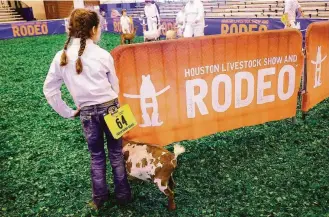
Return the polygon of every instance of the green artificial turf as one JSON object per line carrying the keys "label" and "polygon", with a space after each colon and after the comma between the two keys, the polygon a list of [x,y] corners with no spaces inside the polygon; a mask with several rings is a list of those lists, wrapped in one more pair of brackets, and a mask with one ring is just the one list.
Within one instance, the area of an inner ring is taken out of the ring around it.
{"label": "green artificial turf", "polygon": [[[166,210],[167,199],[154,185],[143,182],[131,182],[135,201],[126,207],[117,207],[113,198],[112,176],[108,167],[108,182],[111,188],[111,199],[100,212],[89,210],[87,203],[91,198],[91,191],[89,171],[89,155],[80,124],[79,119],[73,121],[64,119],[55,113],[47,103],[42,92],[43,84],[51,61],[57,51],[63,47],[65,35],[56,36],[38,37],[0,41],[0,98],[0,216],[134,216],[238,216],[243,217],[250,216],[329,216],[329,100],[324,101],[311,111],[304,124],[301,120],[299,111],[297,124],[293,125],[290,120],[285,120],[218,134],[192,141],[181,142],[188,151],[179,158],[179,166],[175,173],[177,211],[171,213]],[[104,34],[100,45],[109,51],[119,44],[119,35]],[[72,101],[66,89],[63,88],[65,100],[73,107]]]}

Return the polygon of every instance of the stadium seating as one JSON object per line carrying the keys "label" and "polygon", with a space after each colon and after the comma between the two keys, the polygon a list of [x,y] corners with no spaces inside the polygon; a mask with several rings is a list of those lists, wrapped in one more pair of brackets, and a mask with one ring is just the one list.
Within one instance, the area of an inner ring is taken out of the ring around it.
{"label": "stadium seating", "polygon": [[0,23],[9,22],[17,22],[24,21],[22,17],[13,9],[11,9],[8,5],[6,1],[2,1],[2,0],[0,2]]}
{"label": "stadium seating", "polygon": [[[282,16],[284,9],[284,0],[216,0],[203,0],[206,18],[222,18],[226,17],[237,18],[278,18]],[[322,0],[315,0],[311,1],[307,0],[298,0],[303,9],[306,18],[329,18],[329,2]],[[168,1],[165,3],[159,3],[160,8],[161,12],[161,18],[175,18],[177,13],[184,5],[186,1]],[[145,12],[143,12],[144,5],[142,4],[128,12],[129,16],[138,17]]]}

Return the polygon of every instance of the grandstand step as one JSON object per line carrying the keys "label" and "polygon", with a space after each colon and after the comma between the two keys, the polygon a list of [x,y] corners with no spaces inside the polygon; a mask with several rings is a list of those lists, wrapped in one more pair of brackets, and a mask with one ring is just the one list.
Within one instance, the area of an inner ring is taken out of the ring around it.
{"label": "grandstand step", "polygon": [[[267,18],[271,17],[273,18],[277,18],[281,17],[284,9],[284,0],[232,0],[228,1],[208,0],[202,0],[203,2],[206,18],[226,17],[243,18]],[[305,17],[320,18],[329,18],[329,1],[319,0],[298,0],[304,11]],[[161,12],[161,18],[175,18],[178,12],[186,3],[186,2],[168,2],[164,4],[159,4]],[[143,4],[140,6],[128,11],[129,16],[138,17],[142,14],[144,14],[144,6]]]}
{"label": "grandstand step", "polygon": [[[282,13],[283,12],[283,8],[278,8],[272,9],[268,8],[264,9],[266,8],[242,8],[240,9],[213,9],[209,11],[214,12],[278,12]],[[205,12],[208,13],[208,11]]]}
{"label": "grandstand step", "polygon": [[269,4],[280,4],[285,2],[281,0],[282,1],[264,0],[254,0],[252,1],[242,1],[236,2],[228,1],[227,0],[226,5],[249,5],[256,4],[260,5]]}
{"label": "grandstand step", "polygon": [[329,2],[303,2],[305,3],[300,3],[301,7],[319,7],[317,6],[323,7],[327,7],[328,9],[329,5]]}
{"label": "grandstand step", "polygon": [[17,20],[13,21],[3,21],[5,22],[0,21],[0,24],[4,24],[8,23],[12,24],[10,23],[17,23],[28,22],[25,20]]}
{"label": "grandstand step", "polygon": [[0,16],[5,16],[16,15],[19,13],[15,12],[0,12]]}
{"label": "grandstand step", "polygon": [[[251,4],[249,5],[233,5],[229,7],[238,8],[284,8],[284,4]],[[221,7],[224,8],[226,7]]]}
{"label": "grandstand step", "polygon": [[259,9],[267,8],[270,9],[283,9],[284,7],[284,5],[245,5],[247,6],[243,5],[230,5],[232,6],[227,6],[213,7],[213,9],[256,9],[254,8]]}
{"label": "grandstand step", "polygon": [[0,10],[0,13],[5,12],[15,12],[15,10]]}
{"label": "grandstand step", "polygon": [[165,9],[167,10],[161,10],[161,14],[170,13],[177,13],[181,10],[175,9],[177,10],[171,10]]}
{"label": "grandstand step", "polygon": [[318,17],[328,18],[329,20],[329,11],[327,12],[320,12],[318,13]]}
{"label": "grandstand step", "polygon": [[0,11],[16,11],[14,9],[7,7],[9,8],[0,8]]}
{"label": "grandstand step", "polygon": [[21,18],[17,18],[5,19],[1,19],[0,17],[0,23],[8,22],[19,21],[25,21]]}
{"label": "grandstand step", "polygon": [[11,18],[21,18],[21,16],[19,15],[5,16],[1,16],[0,14],[0,19]]}

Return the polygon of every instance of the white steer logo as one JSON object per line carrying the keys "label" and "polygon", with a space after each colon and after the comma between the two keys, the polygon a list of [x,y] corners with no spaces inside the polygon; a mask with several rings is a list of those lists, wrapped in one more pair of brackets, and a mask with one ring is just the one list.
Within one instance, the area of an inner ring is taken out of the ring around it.
{"label": "white steer logo", "polygon": [[316,59],[314,62],[312,59],[311,63],[315,65],[315,79],[314,88],[316,88],[320,86],[321,86],[322,82],[321,81],[321,73],[322,63],[326,58],[327,57],[326,55],[323,59],[322,57],[321,50],[321,46],[318,46],[317,54]]}
{"label": "white steer logo", "polygon": [[[142,112],[142,116],[144,123],[139,125],[142,127],[160,126],[164,123],[161,121],[159,121],[158,104],[157,98],[156,97],[167,91],[170,87],[169,85],[160,91],[156,92],[155,88],[150,78],[150,75],[145,75],[147,76],[142,75],[142,83],[140,89],[140,95],[136,95],[128,94],[124,93],[123,96],[127,98],[131,98],[140,99],[141,110]],[[152,118],[148,115],[147,108],[151,108],[153,109]],[[153,100],[150,102],[146,102],[147,98]]]}

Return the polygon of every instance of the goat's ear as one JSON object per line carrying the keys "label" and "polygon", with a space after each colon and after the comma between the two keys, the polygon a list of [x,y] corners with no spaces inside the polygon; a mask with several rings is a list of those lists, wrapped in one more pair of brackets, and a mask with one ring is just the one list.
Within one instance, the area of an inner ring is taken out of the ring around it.
{"label": "goat's ear", "polygon": [[145,79],[145,77],[146,76],[142,75],[142,79]]}
{"label": "goat's ear", "polygon": [[150,78],[150,74],[148,74],[147,76],[148,80]]}

